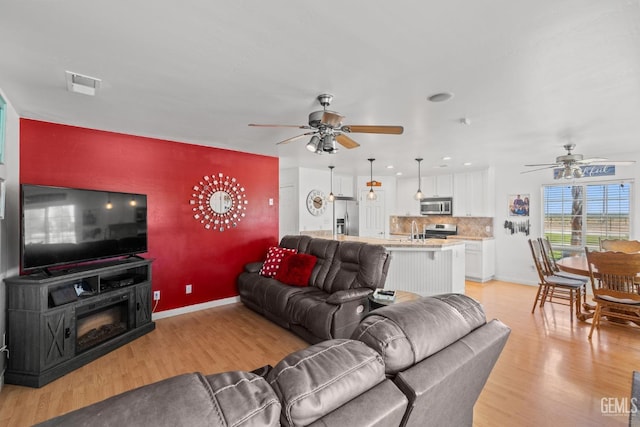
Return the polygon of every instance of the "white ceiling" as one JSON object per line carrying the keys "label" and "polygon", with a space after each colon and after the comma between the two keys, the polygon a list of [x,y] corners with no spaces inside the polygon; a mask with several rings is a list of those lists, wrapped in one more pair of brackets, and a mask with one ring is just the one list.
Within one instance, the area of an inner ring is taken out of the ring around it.
{"label": "white ceiling", "polygon": [[[416,157],[423,157],[422,174],[458,170],[465,161],[477,166],[552,162],[569,139],[577,144],[576,152],[589,157],[615,157],[636,149],[640,127],[640,0],[452,0],[340,1],[306,2],[290,0],[168,1],[0,0],[0,87],[21,117],[278,156],[282,167],[297,166],[323,168],[334,163],[336,173],[370,174],[367,158],[375,157],[374,175],[389,175],[401,170],[407,176],[417,176]],[[305,131],[291,128],[251,128],[248,123],[306,124],[308,113],[320,109],[315,97],[324,91],[335,95],[331,108],[346,116],[345,124],[403,125],[404,135],[350,134],[362,147],[320,157],[305,150],[306,138],[283,146],[274,143]],[[65,70],[100,78],[103,84],[95,98],[66,91]],[[427,96],[444,91],[454,92],[454,98],[445,103],[428,103]],[[464,116],[470,120],[470,126],[459,123]]]}

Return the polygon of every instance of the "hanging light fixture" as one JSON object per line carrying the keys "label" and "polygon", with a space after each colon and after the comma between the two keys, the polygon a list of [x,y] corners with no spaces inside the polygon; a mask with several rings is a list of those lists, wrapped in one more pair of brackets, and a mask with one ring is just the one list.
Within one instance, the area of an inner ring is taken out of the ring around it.
{"label": "hanging light fixture", "polygon": [[334,166],[328,166],[330,170],[331,181],[330,182],[330,192],[327,198],[328,201],[330,202],[334,202],[335,200],[335,196],[333,193],[333,172]]}
{"label": "hanging light fixture", "polygon": [[110,198],[110,193],[108,193],[108,199],[106,204],[105,207],[107,210],[111,210],[113,207],[113,205]]}
{"label": "hanging light fixture", "polygon": [[370,190],[368,194],[367,195],[367,199],[370,200],[376,200],[378,195],[374,192],[373,187],[373,179],[372,170],[374,158],[369,158],[368,160],[370,163],[370,183],[369,181],[370,186]]}
{"label": "hanging light fixture", "polygon": [[421,190],[421,171],[420,167],[422,159],[424,158],[417,158],[415,159],[418,163],[418,189],[414,197],[416,200],[420,200],[425,197]]}

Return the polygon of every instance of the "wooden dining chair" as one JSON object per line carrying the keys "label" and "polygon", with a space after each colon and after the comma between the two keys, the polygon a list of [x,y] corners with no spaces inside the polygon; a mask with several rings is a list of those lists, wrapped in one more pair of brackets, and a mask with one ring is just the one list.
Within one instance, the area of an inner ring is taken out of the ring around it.
{"label": "wooden dining chair", "polygon": [[587,276],[562,271],[557,264],[552,249],[551,244],[548,238],[544,237],[538,238],[543,253],[546,266],[546,269],[553,274],[558,276],[565,277],[571,279],[580,281],[585,283],[585,286],[589,281],[589,277]]}
{"label": "wooden dining chair", "polygon": [[600,249],[603,251],[613,251],[627,253],[635,253],[640,252],[640,241],[634,240],[605,239],[600,239]]}
{"label": "wooden dining chair", "polygon": [[540,242],[536,239],[529,239],[529,244],[539,279],[538,289],[531,312],[534,313],[536,306],[539,300],[541,309],[546,302],[560,304],[569,306],[571,317],[573,317],[573,310],[575,304],[577,313],[579,310],[579,305],[586,289],[584,281],[572,279],[556,275],[546,267],[544,254]]}
{"label": "wooden dining chair", "polygon": [[640,291],[639,287],[640,267],[640,253],[606,252],[593,252],[586,249],[586,253],[594,299],[597,304],[588,338],[591,339],[594,328],[599,328],[602,316],[633,322],[640,325]]}

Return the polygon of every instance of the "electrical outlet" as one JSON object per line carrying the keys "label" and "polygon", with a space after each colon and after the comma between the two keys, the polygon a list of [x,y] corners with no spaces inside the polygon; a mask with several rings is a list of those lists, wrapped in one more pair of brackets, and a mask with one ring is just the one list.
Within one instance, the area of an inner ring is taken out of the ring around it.
{"label": "electrical outlet", "polygon": [[153,300],[155,301],[160,300],[160,291],[158,290],[156,291],[154,291],[153,296]]}
{"label": "electrical outlet", "polygon": [[187,284],[185,290],[186,294],[191,294],[192,292],[192,286],[191,284]]}
{"label": "electrical outlet", "polygon": [[487,225],[485,228],[485,230],[487,233],[491,232],[491,226]]}

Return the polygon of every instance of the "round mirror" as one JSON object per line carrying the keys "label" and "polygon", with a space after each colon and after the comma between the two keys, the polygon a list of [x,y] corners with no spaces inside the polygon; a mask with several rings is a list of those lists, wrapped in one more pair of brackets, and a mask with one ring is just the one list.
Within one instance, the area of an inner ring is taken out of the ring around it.
{"label": "round mirror", "polygon": [[230,194],[225,191],[219,190],[213,193],[210,198],[209,203],[212,210],[216,213],[220,214],[224,214],[230,211],[232,207],[232,200]]}

